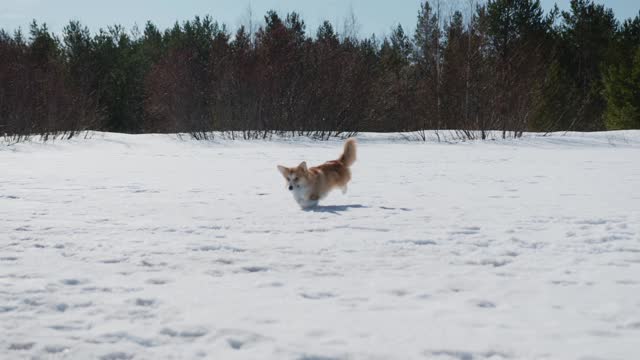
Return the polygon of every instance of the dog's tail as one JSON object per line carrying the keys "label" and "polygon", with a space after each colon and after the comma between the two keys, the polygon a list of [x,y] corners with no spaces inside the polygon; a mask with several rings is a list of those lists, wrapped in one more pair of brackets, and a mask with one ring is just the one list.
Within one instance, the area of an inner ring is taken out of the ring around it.
{"label": "dog's tail", "polygon": [[356,159],[356,142],[355,138],[348,138],[344,145],[344,149],[343,153],[339,159],[339,161],[343,163],[346,167],[350,167],[354,163]]}

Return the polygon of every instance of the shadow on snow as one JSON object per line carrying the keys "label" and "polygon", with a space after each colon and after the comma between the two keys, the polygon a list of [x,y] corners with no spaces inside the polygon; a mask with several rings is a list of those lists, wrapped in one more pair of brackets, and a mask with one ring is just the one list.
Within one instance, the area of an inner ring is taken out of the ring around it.
{"label": "shadow on snow", "polygon": [[319,205],[311,208],[305,209],[303,210],[310,212],[325,212],[339,215],[342,212],[349,211],[347,210],[353,209],[364,208],[368,207],[360,204],[351,204],[349,205],[333,205],[323,206]]}

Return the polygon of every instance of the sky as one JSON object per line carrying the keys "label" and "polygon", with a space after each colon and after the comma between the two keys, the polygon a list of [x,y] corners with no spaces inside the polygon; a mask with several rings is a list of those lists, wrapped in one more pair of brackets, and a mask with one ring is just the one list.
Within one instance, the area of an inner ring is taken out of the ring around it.
{"label": "sky", "polygon": [[[351,11],[355,14],[358,22],[358,36],[364,36],[389,34],[392,27],[400,23],[408,32],[412,32],[415,26],[420,0],[266,0],[121,0],[0,0],[0,28],[11,31],[21,27],[26,30],[32,19],[46,23],[53,32],[60,33],[69,20],[79,20],[93,31],[109,25],[120,24],[128,28],[136,24],[141,27],[149,19],[162,29],[169,27],[176,21],[183,21],[192,18],[196,15],[210,15],[233,31],[241,24],[247,24],[252,17],[254,23],[258,23],[269,9],[273,9],[282,15],[293,10],[299,12],[306,23],[308,33],[314,34],[319,24],[325,19],[331,21],[339,32]],[[620,20],[636,16],[640,10],[640,1],[630,0],[601,0],[606,6],[614,9],[616,15]],[[551,9],[556,1],[561,8],[567,9],[569,0],[541,0],[545,9]],[[466,4],[468,0],[444,0],[451,6]]]}

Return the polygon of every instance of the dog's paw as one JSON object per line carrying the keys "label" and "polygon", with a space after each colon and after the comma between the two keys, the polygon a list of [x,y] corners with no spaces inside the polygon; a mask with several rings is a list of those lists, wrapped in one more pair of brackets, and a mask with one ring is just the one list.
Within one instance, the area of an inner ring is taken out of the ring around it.
{"label": "dog's paw", "polygon": [[310,200],[302,202],[299,204],[303,210],[307,210],[313,208],[317,206],[319,202],[318,200]]}

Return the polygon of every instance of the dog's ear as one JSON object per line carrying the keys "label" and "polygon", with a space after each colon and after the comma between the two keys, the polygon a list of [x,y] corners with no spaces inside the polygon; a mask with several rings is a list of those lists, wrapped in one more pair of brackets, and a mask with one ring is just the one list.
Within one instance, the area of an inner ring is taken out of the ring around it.
{"label": "dog's ear", "polygon": [[304,172],[307,172],[308,170],[306,162],[307,161],[303,161],[303,163],[302,161],[298,167],[300,169]]}
{"label": "dog's ear", "polygon": [[288,168],[280,165],[278,165],[277,168],[282,175],[286,178],[288,174],[289,170]]}

